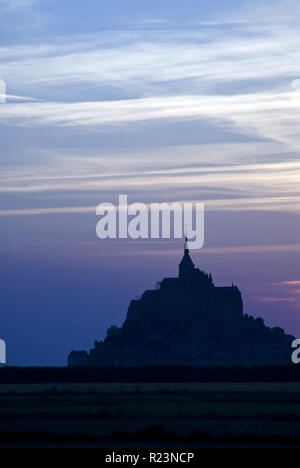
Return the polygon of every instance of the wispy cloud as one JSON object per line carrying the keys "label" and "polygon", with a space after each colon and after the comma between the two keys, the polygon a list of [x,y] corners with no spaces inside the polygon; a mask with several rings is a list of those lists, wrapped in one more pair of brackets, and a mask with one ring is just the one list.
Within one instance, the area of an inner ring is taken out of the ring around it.
{"label": "wispy cloud", "polygon": [[267,297],[261,296],[263,297],[254,297],[254,300],[258,301],[256,302],[267,303],[278,303],[283,302],[283,303],[287,302],[287,303],[296,301],[296,298],[292,297]]}
{"label": "wispy cloud", "polygon": [[62,207],[40,208],[18,209],[14,209],[0,210],[0,216],[15,216],[36,215],[62,214],[73,214],[92,213],[96,213],[96,206],[65,206],[67,207]]}
{"label": "wispy cloud", "polygon": [[[187,186],[189,191],[193,191],[197,200],[205,201],[207,210],[227,210],[231,211],[246,210],[269,210],[299,212],[298,195],[298,173],[300,169],[300,163],[296,161],[245,164],[217,165],[200,165],[194,166],[190,163],[193,159],[193,149],[191,159],[188,166],[189,156],[188,147],[184,147],[186,162],[185,166],[165,167],[164,162],[160,168],[159,162],[154,170],[140,162],[140,167],[134,167],[139,158],[135,155],[129,164],[125,155],[123,161],[119,157],[114,161],[106,156],[87,159],[83,165],[80,158],[68,158],[60,160],[60,165],[51,170],[52,163],[43,167],[38,171],[37,167],[28,169],[22,168],[3,170],[0,180],[0,191],[6,193],[68,192],[88,192],[101,193],[107,197],[125,190],[136,198],[147,189],[148,199],[160,199],[162,191],[168,190],[168,197],[173,200],[185,200],[190,199],[190,192],[186,192]],[[213,194],[219,192],[218,198]],[[228,198],[228,193],[234,194]],[[210,193],[205,192],[209,187]],[[200,146],[198,154],[202,151]]]}
{"label": "wispy cloud", "polygon": [[[272,198],[268,199],[253,198],[252,201],[246,198],[242,199],[209,199],[204,202],[206,212],[215,211],[270,211],[295,212],[299,213],[299,209],[296,208],[295,199],[294,199],[288,197],[277,199]],[[88,206],[58,206],[54,207],[32,208],[10,209],[4,209],[0,210],[0,216],[33,216],[40,215],[63,214],[71,214],[96,213],[96,205],[90,205]],[[180,203],[187,202],[203,201],[201,200],[180,200],[175,198],[175,199],[169,201],[175,201]],[[115,202],[114,198],[111,196],[110,201]],[[161,201],[153,198],[153,201]],[[227,252],[230,253],[230,247]],[[235,252],[234,248],[231,252]]]}
{"label": "wispy cloud", "polygon": [[145,31],[116,31],[76,37],[61,38],[57,41],[35,45],[14,45],[0,49],[0,56],[6,60],[2,65],[3,76],[13,86],[51,85],[56,87],[67,86],[73,83],[93,83],[101,85],[107,84],[121,89],[126,88],[136,93],[155,91],[159,94],[168,94],[175,81],[189,93],[198,88],[214,89],[216,84],[249,80],[269,80],[268,88],[273,87],[272,80],[281,78],[287,80],[299,76],[299,37],[297,28],[288,28],[276,25],[273,30],[267,25],[256,26],[248,23],[241,28],[234,28],[230,30],[202,29],[198,22],[194,28],[177,30],[173,29],[153,31],[149,34]]}
{"label": "wispy cloud", "polygon": [[167,119],[187,120],[192,119],[212,119],[221,124],[226,121],[241,132],[275,140],[286,143],[290,150],[297,150],[300,146],[300,115],[299,111],[300,101],[300,94],[292,90],[279,91],[271,93],[255,93],[240,95],[221,96],[193,95],[175,96],[115,101],[65,103],[28,103],[4,105],[1,109],[0,120],[10,123],[24,125],[33,125],[94,126],[113,125],[150,120]]}
{"label": "wispy cloud", "polygon": [[[127,124],[134,122],[173,119],[184,121],[191,119],[213,119],[215,126],[232,126],[236,131],[286,143],[292,149],[299,150],[299,118],[300,92],[292,85],[299,78],[300,42],[296,21],[298,8],[296,2],[278,2],[271,6],[268,2],[264,6],[243,13],[245,17],[217,18],[211,28],[203,28],[196,18],[194,27],[177,29],[170,24],[167,31],[163,29],[149,33],[145,30],[111,31],[73,37],[66,37],[38,44],[5,46],[0,49],[2,61],[1,77],[7,81],[8,88],[23,90],[11,94],[34,95],[48,102],[24,105],[12,104],[1,109],[2,120],[13,125],[46,126],[80,126],[91,127]],[[228,20],[239,25],[244,22],[243,27],[221,28]],[[23,1],[11,0],[12,5]],[[108,99],[112,93],[115,100]]]}
{"label": "wispy cloud", "polygon": [[[68,127],[68,131],[98,132],[99,128],[115,133],[121,128],[146,124],[151,129],[160,122],[209,122],[211,126],[251,140],[238,145],[218,144],[166,148],[153,145],[150,151],[141,144],[139,151],[119,151],[118,155],[101,152],[93,158],[87,153],[68,158],[57,148],[56,158],[32,165],[33,154],[30,154],[31,166],[3,169],[0,190],[6,194],[52,192],[73,192],[82,196],[83,192],[100,191],[109,194],[123,189],[136,194],[144,187],[150,197],[163,190],[178,200],[199,196],[209,190],[205,197],[209,209],[298,211],[297,195],[299,166],[297,162],[287,160],[298,154],[300,147],[300,106],[299,77],[300,45],[296,3],[277,2],[274,9],[268,1],[264,6],[268,13],[261,14],[256,7],[243,15],[198,21],[191,17],[191,28],[176,29],[169,20],[155,18],[158,30],[121,30],[54,38],[40,43],[5,45],[0,50],[2,61],[1,78],[5,79],[13,97],[17,100],[24,96],[38,96],[43,102],[8,102],[0,107],[0,120],[7,125],[30,127]],[[41,214],[45,208],[26,209],[23,214]],[[24,5],[25,1],[12,0],[6,3]],[[45,150],[29,148],[32,153]],[[16,214],[16,209],[2,212]],[[264,144],[269,149],[261,151]]]}
{"label": "wispy cloud", "polygon": [[300,280],[290,280],[288,281],[284,281],[280,282],[281,285],[294,286],[300,286]]}

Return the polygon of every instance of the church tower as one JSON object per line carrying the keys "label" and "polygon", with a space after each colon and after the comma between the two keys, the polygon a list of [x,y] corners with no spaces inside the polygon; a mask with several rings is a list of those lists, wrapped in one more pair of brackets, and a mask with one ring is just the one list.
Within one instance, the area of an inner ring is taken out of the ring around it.
{"label": "church tower", "polygon": [[181,261],[179,265],[179,278],[183,279],[189,277],[194,271],[195,266],[189,254],[188,243],[187,237],[185,237],[184,252],[184,254]]}

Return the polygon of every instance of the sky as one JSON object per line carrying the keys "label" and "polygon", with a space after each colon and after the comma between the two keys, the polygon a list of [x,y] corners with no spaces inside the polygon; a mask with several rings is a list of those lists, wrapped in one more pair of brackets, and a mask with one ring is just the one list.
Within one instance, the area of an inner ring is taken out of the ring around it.
{"label": "sky", "polygon": [[88,0],[0,0],[0,85],[6,86],[5,102],[0,103],[0,298],[1,302],[0,337],[6,340],[8,365],[64,365],[71,349],[91,349],[95,340],[103,339],[108,326],[123,324],[129,303],[164,277],[176,275],[183,248],[182,240],[99,240],[96,235],[96,206],[103,202],[118,203],[118,194],[128,194],[129,202],[199,201],[205,204],[205,242],[203,248],[191,254],[195,264],[212,275],[216,285],[237,284],[242,293],[245,313],[263,317],[267,326],[278,326],[300,338],[300,224],[299,220],[300,78],[300,6],[297,0],[210,0],[151,0]]}

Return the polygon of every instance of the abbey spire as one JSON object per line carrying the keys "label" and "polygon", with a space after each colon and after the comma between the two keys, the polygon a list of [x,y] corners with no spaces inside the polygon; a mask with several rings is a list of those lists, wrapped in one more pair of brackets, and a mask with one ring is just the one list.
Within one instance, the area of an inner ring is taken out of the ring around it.
{"label": "abbey spire", "polygon": [[182,278],[188,275],[189,275],[190,272],[194,271],[195,266],[189,254],[188,243],[187,237],[185,237],[184,250],[184,254],[181,261],[179,265],[179,277]]}

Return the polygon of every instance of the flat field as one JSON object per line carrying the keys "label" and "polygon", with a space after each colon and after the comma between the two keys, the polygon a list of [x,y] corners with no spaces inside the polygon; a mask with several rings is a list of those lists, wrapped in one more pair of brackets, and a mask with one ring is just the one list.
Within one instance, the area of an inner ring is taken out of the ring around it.
{"label": "flat field", "polygon": [[97,446],[159,446],[208,446],[213,445],[300,446],[300,383],[294,383],[127,383],[100,383],[54,384],[0,384],[0,446],[14,445]]}

